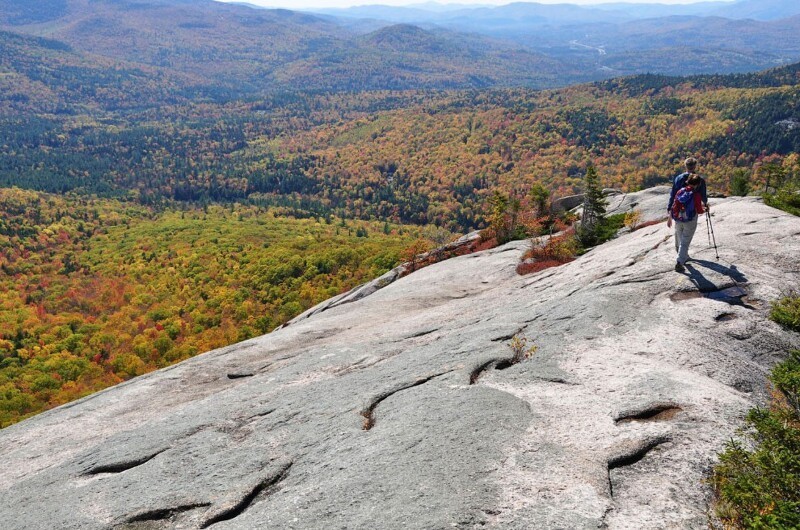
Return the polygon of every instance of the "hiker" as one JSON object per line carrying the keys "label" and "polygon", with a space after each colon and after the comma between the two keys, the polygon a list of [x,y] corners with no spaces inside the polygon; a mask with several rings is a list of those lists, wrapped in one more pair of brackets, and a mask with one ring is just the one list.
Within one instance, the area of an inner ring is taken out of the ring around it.
{"label": "hiker", "polygon": [[709,210],[706,184],[705,180],[695,173],[698,163],[694,157],[686,158],[684,164],[687,171],[675,177],[670,195],[668,206],[669,217],[666,225],[671,228],[675,222],[675,247],[678,254],[675,266],[675,271],[684,272],[686,263],[690,258],[688,252],[689,247],[697,227],[699,215]]}

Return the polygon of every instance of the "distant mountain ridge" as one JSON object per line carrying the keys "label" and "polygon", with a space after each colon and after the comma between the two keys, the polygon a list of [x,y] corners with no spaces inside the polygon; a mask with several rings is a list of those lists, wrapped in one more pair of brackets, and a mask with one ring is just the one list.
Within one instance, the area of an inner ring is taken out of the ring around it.
{"label": "distant mountain ridge", "polygon": [[553,4],[545,4],[533,2],[515,2],[499,5],[464,5],[458,6],[432,3],[403,6],[394,6],[379,4],[364,4],[347,8],[320,8],[307,11],[351,18],[375,18],[396,22],[420,22],[445,23],[452,20],[483,19],[515,19],[522,22],[539,20],[547,24],[560,23],[603,22],[677,16],[718,16],[733,19],[777,20],[800,14],[800,4],[792,0],[749,0],[729,1],[718,1],[677,4],[645,3],[604,3],[581,5],[565,2]]}
{"label": "distant mountain ridge", "polygon": [[800,3],[790,0],[741,0],[725,6],[712,10],[709,14],[717,16],[722,16],[730,18],[762,20],[764,21],[775,20],[800,15]]}
{"label": "distant mountain ridge", "polygon": [[787,0],[773,0],[766,3],[744,0],[740,2],[709,2],[681,5],[615,3],[590,5],[521,3],[450,10],[426,10],[425,6],[403,7],[368,5],[344,9],[322,9],[318,11],[358,32],[362,27],[373,28],[381,22],[416,24],[428,27],[440,26],[456,31],[477,33],[512,42],[600,76],[654,72],[678,75],[753,71],[800,59],[800,40],[794,37],[800,32],[800,3]]}
{"label": "distant mountain ridge", "polygon": [[390,36],[384,31],[371,38],[360,36],[334,23],[309,14],[283,10],[264,10],[203,0],[194,2],[171,0],[141,2],[130,0],[50,0],[54,8],[49,11],[23,0],[1,0],[0,29],[42,37],[67,43],[76,53],[86,53],[132,64],[140,64],[195,78],[205,84],[245,93],[296,90],[354,90],[512,86],[548,87],[592,78],[577,68],[572,68],[536,52],[476,35],[468,36],[438,29],[433,31],[394,29],[394,47],[375,47],[376,39]]}
{"label": "distant mountain ridge", "polygon": [[[368,6],[336,12],[349,18],[271,9],[261,9],[206,0],[41,0],[0,0],[0,30],[46,38],[69,46],[74,54],[120,62],[130,67],[156,71],[179,85],[220,97],[297,90],[351,91],[391,89],[437,89],[523,86],[534,88],[548,88],[630,74],[652,72],[672,75],[752,71],[800,60],[800,42],[793,37],[800,31],[800,17],[758,22],[696,16],[701,7],[675,9],[686,15],[643,19],[634,23],[622,4],[590,7],[518,3],[497,7],[439,9],[423,4],[407,8]],[[353,15],[386,16],[387,20],[355,19]],[[658,12],[651,6],[648,14]]]}

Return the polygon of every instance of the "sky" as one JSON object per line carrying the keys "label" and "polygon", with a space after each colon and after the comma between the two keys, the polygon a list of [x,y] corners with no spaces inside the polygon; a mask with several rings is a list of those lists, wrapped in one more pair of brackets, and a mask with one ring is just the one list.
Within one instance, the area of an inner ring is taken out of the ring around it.
{"label": "sky", "polygon": [[[231,2],[242,2],[269,7],[277,7],[291,9],[299,9],[341,7],[378,4],[383,5],[392,5],[396,6],[423,3],[423,0],[217,0]],[[588,5],[604,3],[615,3],[624,2],[644,4],[650,3],[669,4],[682,4],[697,3],[698,0],[576,0],[444,0],[438,0],[438,3],[452,3],[464,5],[472,4],[485,5],[502,5],[518,1],[531,1],[544,4],[567,3],[582,5]],[[734,1],[732,0],[719,0],[723,1]]]}

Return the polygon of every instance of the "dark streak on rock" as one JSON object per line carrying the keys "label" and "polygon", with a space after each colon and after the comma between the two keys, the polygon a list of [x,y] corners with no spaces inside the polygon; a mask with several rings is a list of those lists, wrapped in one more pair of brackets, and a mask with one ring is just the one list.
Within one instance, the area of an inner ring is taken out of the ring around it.
{"label": "dark streak on rock", "polygon": [[137,459],[129,460],[108,464],[101,464],[85,472],[84,475],[96,475],[104,473],[120,473],[144,464],[167,450],[167,447],[154,453]]}
{"label": "dark streak on rock", "polygon": [[220,522],[236,518],[249,508],[261,493],[281,481],[285,479],[293,463],[290,462],[285,465],[277,472],[258,483],[253,489],[232,506],[212,514],[203,521],[199,528],[206,528]]}
{"label": "dark streak on rock", "polygon": [[667,403],[661,403],[649,407],[641,411],[624,413],[615,419],[615,424],[635,422],[646,422],[665,421],[674,418],[676,414],[684,410],[675,404]]}
{"label": "dark streak on rock", "polygon": [[723,313],[715,317],[715,321],[719,322],[724,321],[729,321],[733,320],[737,318],[737,315],[733,313]]}
{"label": "dark streak on rock", "polygon": [[521,333],[525,330],[527,326],[523,326],[518,328],[517,330],[511,333],[496,337],[491,339],[492,342],[501,342],[511,340],[515,336]]}
{"label": "dark streak on rock", "polygon": [[494,255],[499,254],[511,251],[518,250],[514,247],[506,247],[498,250],[494,250],[489,254]]}
{"label": "dark streak on rock", "polygon": [[292,420],[300,415],[300,411],[296,411],[292,413],[291,413],[281,420],[277,422],[272,425],[272,428],[276,428],[280,426],[286,425]]}
{"label": "dark streak on rock", "polygon": [[[515,360],[513,356],[506,358],[499,358],[490,360],[476,367],[470,374],[470,385],[474,385],[483,374],[490,369],[493,368],[498,371],[505,370],[519,363],[524,359]],[[573,384],[560,379],[551,381],[555,382],[567,384]]]}
{"label": "dark streak on rock", "polygon": [[227,375],[228,379],[235,379],[246,378],[251,377],[255,375],[254,373],[228,373]]}
{"label": "dark streak on rock", "polygon": [[516,364],[521,361],[514,362],[513,356],[512,358],[508,358],[496,360],[495,369],[499,371],[501,370],[505,370]]}
{"label": "dark streak on rock", "polygon": [[564,380],[566,379],[555,377],[551,378],[539,376],[535,378],[546,382],[565,385],[574,386],[580,386],[580,383]]}
{"label": "dark streak on rock", "polygon": [[261,366],[254,371],[257,373],[261,373],[272,367],[275,363],[271,362]]}
{"label": "dark streak on rock", "polygon": [[470,377],[469,384],[471,385],[475,384],[483,373],[485,371],[490,368],[496,363],[498,362],[497,359],[493,359],[479,365],[470,373]]}
{"label": "dark streak on rock", "polygon": [[602,284],[601,283],[600,287],[613,287],[632,284],[638,284],[647,283],[655,281],[660,280],[660,276],[648,276],[650,277],[638,278],[633,278],[629,277],[623,278],[613,282]]}
{"label": "dark streak on rock", "polygon": [[248,417],[247,420],[252,420],[256,418],[264,417],[272,413],[276,410],[275,408],[271,408],[266,410],[259,413],[254,414]]}
{"label": "dark streak on rock", "polygon": [[235,345],[227,347],[221,350],[216,353],[215,357],[222,357],[234,352],[242,352],[250,349],[258,345],[255,343],[244,345]]}
{"label": "dark streak on rock", "polygon": [[404,337],[404,340],[416,338],[428,335],[433,333],[439,330],[441,328],[436,328],[432,329],[429,329],[416,332]]}
{"label": "dark streak on rock", "polygon": [[209,507],[211,503],[193,503],[170,508],[166,508],[146,511],[136,514],[127,519],[127,523],[143,522],[150,521],[162,521],[173,517],[184,512],[190,511],[195,509]]}
{"label": "dark streak on rock", "polygon": [[426,383],[438,377],[452,372],[454,370],[449,370],[444,372],[420,379],[410,384],[407,384],[393,390],[382,393],[375,397],[366,408],[362,410],[360,414],[364,417],[363,430],[371,430],[375,424],[374,411],[381,402],[395,394]]}

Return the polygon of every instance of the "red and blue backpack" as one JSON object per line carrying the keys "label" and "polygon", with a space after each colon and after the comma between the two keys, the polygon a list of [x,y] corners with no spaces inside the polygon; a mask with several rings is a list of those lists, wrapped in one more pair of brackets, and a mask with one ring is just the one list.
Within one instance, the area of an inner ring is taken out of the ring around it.
{"label": "red and blue backpack", "polygon": [[697,214],[695,206],[695,186],[687,185],[677,191],[673,203],[671,215],[674,220],[680,222],[684,222],[691,221]]}

